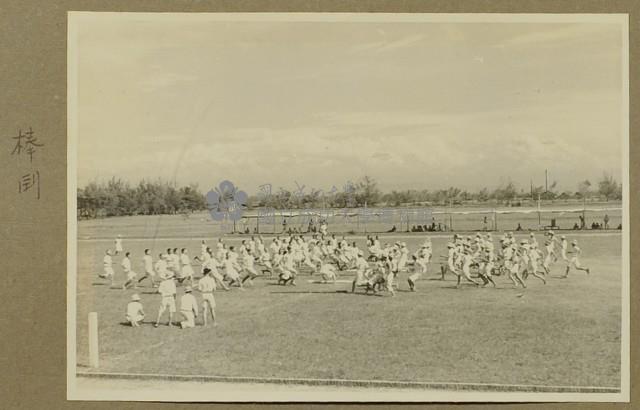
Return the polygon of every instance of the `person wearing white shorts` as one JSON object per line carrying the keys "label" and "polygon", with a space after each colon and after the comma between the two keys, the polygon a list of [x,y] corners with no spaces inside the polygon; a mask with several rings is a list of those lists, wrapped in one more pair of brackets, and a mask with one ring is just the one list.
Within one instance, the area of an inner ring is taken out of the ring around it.
{"label": "person wearing white shorts", "polygon": [[104,274],[99,276],[106,279],[110,279],[111,283],[113,286],[114,278],[113,262],[112,260],[111,251],[107,249],[105,252],[105,255],[103,259],[103,264]]}
{"label": "person wearing white shorts", "polygon": [[115,240],[115,254],[117,255],[119,253],[123,252],[122,237],[121,235],[117,235],[116,239]]}
{"label": "person wearing white shorts", "polygon": [[414,265],[414,272],[408,277],[407,281],[412,292],[415,291],[415,286],[416,282],[422,275],[427,273],[428,268],[428,264],[430,256],[430,252],[427,244],[423,244],[420,250],[418,250],[414,256],[415,260]]}
{"label": "person wearing white shorts", "polygon": [[369,270],[369,264],[365,259],[361,250],[358,254],[355,264],[356,264],[356,275],[352,284],[352,293],[354,293],[357,286],[364,286],[368,281],[366,276]]}
{"label": "person wearing white shorts", "polygon": [[136,288],[138,284],[134,281],[137,275],[136,272],[132,270],[130,258],[130,252],[126,252],[124,257],[121,263],[121,265],[126,276],[126,281],[123,285],[123,290],[127,288],[129,285],[133,284],[134,288]]}
{"label": "person wearing white shorts", "polygon": [[247,280],[252,285],[255,278],[259,276],[255,268],[255,262],[253,253],[248,249],[242,258],[242,264],[243,262],[242,268],[246,273],[240,281],[244,284]]}
{"label": "person wearing white shorts", "polygon": [[141,322],[145,316],[142,304],[140,302],[140,298],[138,294],[133,294],[131,298],[131,302],[128,303],[126,309],[126,321],[129,322],[132,327],[139,327]]}
{"label": "person wearing white shorts", "polygon": [[238,285],[238,287],[243,288],[242,283],[240,280],[238,270],[237,264],[233,262],[231,258],[229,253],[228,253],[223,263],[226,276],[230,282],[229,286],[233,285],[234,283]]}
{"label": "person wearing white shorts", "polygon": [[572,256],[568,261],[565,274],[563,278],[567,277],[572,266],[577,270],[585,271],[588,274],[590,274],[590,269],[582,266],[579,260],[579,256],[581,255],[581,251],[576,240],[572,240],[572,250],[568,253]]}
{"label": "person wearing white shorts", "polygon": [[163,279],[159,286],[158,291],[161,296],[161,302],[156,322],[154,327],[158,327],[161,318],[164,312],[167,310],[169,311],[169,317],[168,326],[172,326],[172,319],[173,315],[176,311],[175,296],[176,298],[176,286],[171,273],[168,273]]}
{"label": "person wearing white shorts", "polygon": [[567,254],[568,243],[566,238],[563,234],[561,237],[561,254],[562,260],[568,263],[569,261]]}
{"label": "person wearing white shorts", "polygon": [[181,275],[179,281],[182,282],[188,280],[190,283],[193,282],[194,271],[191,265],[191,261],[189,257],[188,252],[186,248],[182,248],[180,257],[181,271],[180,269]]}
{"label": "person wearing white shorts", "polygon": [[184,291],[185,293],[180,300],[181,313],[185,320],[181,321],[180,324],[182,329],[195,327],[195,319],[198,315],[198,309],[197,302],[195,298],[192,294],[192,290],[191,286],[186,286]]}
{"label": "person wearing white shorts", "polygon": [[509,264],[505,263],[505,265],[509,270],[509,276],[513,283],[514,283],[514,287],[518,287],[518,285],[522,285],[523,288],[526,288],[526,284],[520,275],[521,257],[519,254],[515,244],[513,244],[508,247],[511,249]]}
{"label": "person wearing white shorts", "polygon": [[321,267],[319,272],[322,278],[322,282],[327,283],[331,280],[334,284],[336,282],[337,278],[335,267],[329,263],[324,263]]}
{"label": "person wearing white shorts", "polygon": [[153,288],[157,287],[155,280],[155,270],[154,270],[152,257],[148,248],[144,250],[143,262],[145,273],[139,280],[138,278],[138,283],[141,283],[144,279],[149,278]]}
{"label": "person wearing white shorts", "polygon": [[[471,264],[473,260],[472,252],[470,246],[466,245],[465,246],[462,257],[462,274],[466,280],[473,283],[477,286],[480,284],[472,278],[470,270]],[[461,281],[461,275],[458,275],[456,287],[460,287]]]}
{"label": "person wearing white shorts", "polygon": [[204,326],[207,326],[208,313],[210,313],[214,327],[217,326],[215,311],[216,304],[213,293],[216,289],[216,281],[211,275],[212,271],[208,268],[204,268],[204,277],[201,278],[198,283],[198,289],[201,293],[203,300],[202,304],[203,320]]}
{"label": "person wearing white shorts", "polygon": [[496,288],[496,285],[492,277],[494,266],[494,262],[493,253],[491,248],[486,248],[484,252],[483,267],[482,275],[485,282],[484,287],[490,283]]}
{"label": "person wearing white shorts", "polygon": [[226,291],[230,289],[224,282],[224,277],[218,272],[218,267],[222,265],[213,257],[211,249],[207,247],[207,252],[205,258],[202,263],[203,274],[205,270],[208,269],[211,271],[211,275],[216,282]]}

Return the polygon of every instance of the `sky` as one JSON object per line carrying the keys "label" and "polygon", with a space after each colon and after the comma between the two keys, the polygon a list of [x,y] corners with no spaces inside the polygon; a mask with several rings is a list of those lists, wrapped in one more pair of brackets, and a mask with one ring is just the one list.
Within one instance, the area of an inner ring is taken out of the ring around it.
{"label": "sky", "polygon": [[606,171],[620,181],[622,173],[622,27],[617,24],[587,23],[495,23],[299,21],[208,21],[204,19],[123,19],[115,16],[80,20],[77,26],[77,186],[116,177],[135,183],[143,178],[175,180],[178,185],[196,183],[205,191],[228,179],[251,194],[263,184],[292,189],[297,185],[326,190],[366,175],[373,177],[383,191],[410,189],[436,189],[455,186],[471,190],[492,188],[509,180],[528,190],[530,182],[543,186],[545,168],[561,190],[575,191],[580,180],[598,181]]}

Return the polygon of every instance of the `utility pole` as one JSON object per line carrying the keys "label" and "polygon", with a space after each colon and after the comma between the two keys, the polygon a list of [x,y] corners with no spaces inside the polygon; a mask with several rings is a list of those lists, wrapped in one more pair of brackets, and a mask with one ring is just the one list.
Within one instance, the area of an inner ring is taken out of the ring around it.
{"label": "utility pole", "polygon": [[533,189],[533,183],[531,178],[530,181],[530,191],[531,199],[534,200]]}
{"label": "utility pole", "polygon": [[538,230],[542,229],[541,228],[541,210],[540,195],[538,195],[537,209],[538,219]]}
{"label": "utility pole", "polygon": [[549,192],[548,191],[548,171],[549,170],[545,169],[545,193]]}

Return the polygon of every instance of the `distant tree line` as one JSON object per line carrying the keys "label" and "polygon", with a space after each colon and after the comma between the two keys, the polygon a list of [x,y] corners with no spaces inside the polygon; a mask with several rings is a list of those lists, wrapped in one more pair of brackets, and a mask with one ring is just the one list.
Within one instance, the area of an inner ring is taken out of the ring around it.
{"label": "distant tree line", "polygon": [[[612,176],[604,174],[601,180],[594,184],[587,180],[581,181],[574,191],[558,192],[556,181],[548,187],[531,185],[527,189],[519,188],[515,183],[508,181],[491,190],[485,187],[473,192],[454,187],[435,190],[395,190],[385,193],[381,192],[374,178],[366,176],[355,182],[347,182],[343,185],[328,192],[312,189],[301,189],[291,190],[280,187],[271,193],[250,196],[247,205],[248,209],[261,208],[289,209],[326,208],[345,208],[369,206],[396,206],[415,205],[438,206],[491,203],[516,206],[522,202],[542,200],[622,200],[622,185],[616,182]],[[132,215],[185,214],[208,209],[204,194],[195,183],[180,187],[162,180],[151,181],[143,180],[134,186],[119,179],[113,178],[105,182],[92,182],[78,190],[78,218],[89,218]]]}
{"label": "distant tree line", "polygon": [[179,187],[161,180],[153,181],[143,180],[134,186],[119,179],[113,178],[105,182],[92,182],[77,191],[77,206],[79,218],[90,218],[133,215],[150,215],[188,213],[203,210],[207,208],[204,195],[195,184]]}
{"label": "distant tree line", "polygon": [[595,187],[587,180],[580,182],[576,191],[567,191],[559,192],[555,181],[548,187],[530,185],[529,189],[519,188],[513,181],[508,181],[491,190],[485,187],[477,191],[468,191],[456,187],[434,190],[423,189],[393,190],[384,194],[379,190],[376,181],[367,175],[356,183],[348,182],[335,192],[289,190],[281,187],[269,196],[259,195],[249,197],[249,206],[253,208],[264,207],[279,209],[328,208],[363,207],[365,204],[369,206],[389,206],[422,205],[442,206],[475,203],[492,203],[506,205],[516,205],[523,201],[552,200],[622,200],[622,185],[616,182],[612,176],[605,174]]}

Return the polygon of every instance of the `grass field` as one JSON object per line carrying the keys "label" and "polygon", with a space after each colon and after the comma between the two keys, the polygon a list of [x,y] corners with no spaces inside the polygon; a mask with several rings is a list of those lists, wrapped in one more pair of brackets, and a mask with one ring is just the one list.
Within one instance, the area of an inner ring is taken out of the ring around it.
{"label": "grass field", "polygon": [[[112,239],[81,240],[85,237],[96,237],[94,221],[89,224],[79,223],[77,302],[77,362],[80,370],[88,370],[87,313],[98,311],[101,366],[99,371],[168,374],[408,381],[614,387],[620,387],[621,287],[621,235],[615,232],[567,233],[569,239],[577,238],[583,251],[582,263],[592,269],[591,276],[576,271],[566,279],[560,279],[562,265],[556,264],[547,285],[530,276],[527,290],[513,289],[507,278],[497,277],[498,288],[478,288],[468,285],[456,290],[453,275],[442,281],[438,279],[438,255],[444,254],[447,237],[433,234],[434,261],[430,266],[431,274],[421,280],[415,293],[408,292],[405,274],[399,275],[400,290],[397,297],[350,294],[350,283],[325,284],[309,283],[309,276],[302,276],[295,287],[279,287],[270,279],[260,278],[247,290],[217,291],[216,297],[219,326],[184,330],[165,326],[153,327],[160,299],[148,283],[138,290],[147,314],[144,325],[137,329],[122,324],[126,304],[134,291],[111,288],[98,278],[104,249],[113,247]],[[206,236],[212,244],[214,234],[176,229],[177,224],[159,225],[154,239],[129,239],[140,234],[141,218],[129,218],[132,228],[105,220],[101,232],[111,230],[114,224],[124,237],[124,249],[131,251],[135,271],[142,272],[141,256],[144,248],[152,248],[153,255],[168,247],[187,247],[192,255],[200,254],[199,239]],[[411,251],[415,250],[426,234],[404,235]],[[119,256],[113,258],[117,285],[121,286],[123,278]],[[396,236],[381,236],[381,243],[398,241]],[[364,250],[364,237],[354,238]],[[231,244],[239,242],[239,238],[224,239]],[[339,279],[352,279],[349,274]]]}

